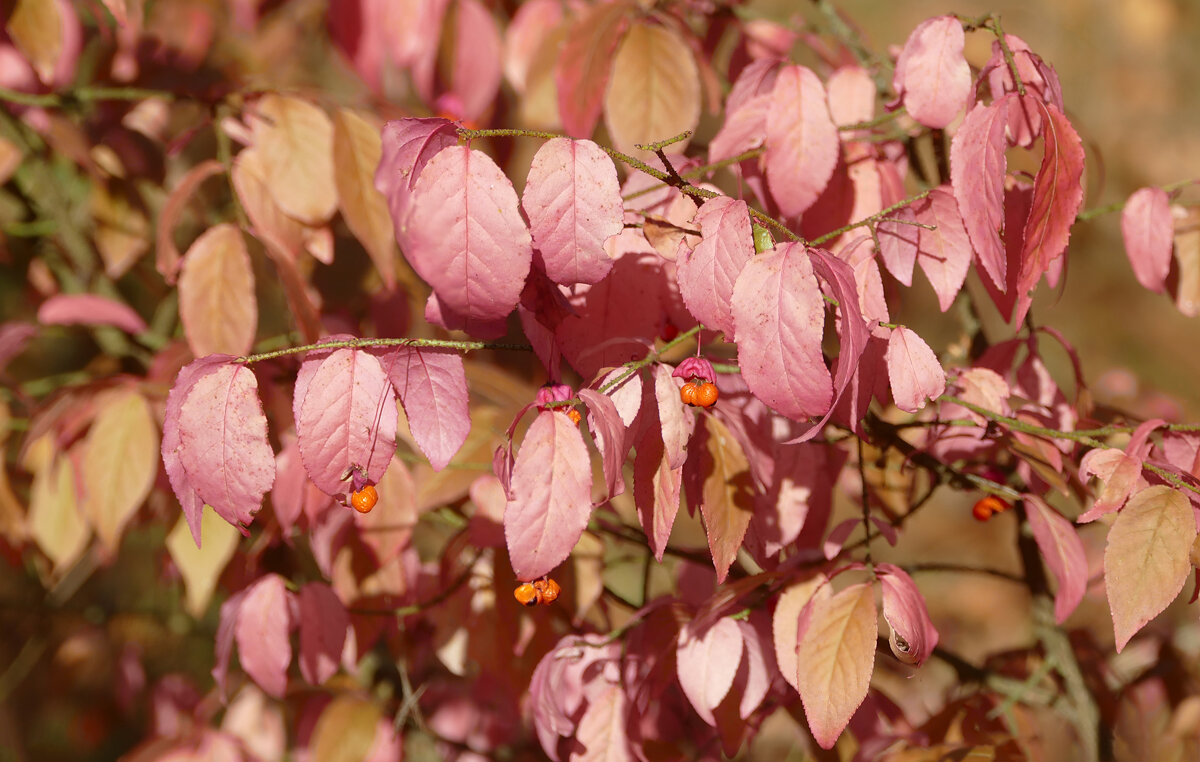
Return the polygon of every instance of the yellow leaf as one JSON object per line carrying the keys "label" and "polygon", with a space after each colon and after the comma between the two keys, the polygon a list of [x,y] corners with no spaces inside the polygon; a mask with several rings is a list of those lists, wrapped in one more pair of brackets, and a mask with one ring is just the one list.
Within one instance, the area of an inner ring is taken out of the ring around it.
{"label": "yellow leaf", "polygon": [[[630,30],[621,43],[615,56],[604,107],[606,124],[615,146],[625,152],[635,151],[634,145],[657,142],[694,129],[699,120],[701,102],[699,75],[690,50],[676,32],[665,26],[637,23]],[[689,142],[684,140],[666,148],[670,152],[682,152]]]}
{"label": "yellow leaf", "polygon": [[[20,546],[26,533],[24,509],[9,485],[6,464],[0,461],[0,536],[7,540],[14,546]],[[0,399],[0,448],[3,448],[9,434],[11,417],[8,404],[5,400]]]}
{"label": "yellow leaf", "polygon": [[97,248],[104,263],[106,274],[115,279],[121,277],[150,248],[150,226],[145,214],[133,205],[124,194],[110,192],[103,183],[94,183],[91,198],[91,213],[96,225],[94,236]]}
{"label": "yellow leaf", "polygon": [[84,492],[83,511],[106,550],[114,555],[118,548],[122,532],[150,491],[157,471],[160,445],[159,436],[149,404],[139,393],[128,392],[109,399],[98,413],[85,440],[81,471]]}
{"label": "yellow leaf", "polygon": [[798,668],[797,652],[798,640],[798,621],[800,613],[816,594],[819,600],[826,600],[832,596],[832,589],[824,576],[819,574],[793,584],[780,594],[773,616],[772,628],[777,664],[782,675],[789,684],[798,691],[800,686],[797,680]]}
{"label": "yellow leaf", "polygon": [[719,584],[723,582],[743,540],[753,511],[753,483],[747,459],[740,446],[726,427],[713,416],[704,416],[707,433],[705,440],[706,454],[701,509]]}
{"label": "yellow leaf", "polygon": [[1179,206],[1172,206],[1175,229],[1174,242],[1174,253],[1178,274],[1175,290],[1176,305],[1180,312],[1189,317],[1194,317],[1200,314],[1200,211]]}
{"label": "yellow leaf", "polygon": [[203,509],[201,520],[201,535],[204,539],[203,548],[197,548],[185,519],[181,516],[167,537],[166,546],[183,579],[186,589],[185,607],[192,616],[198,618],[203,615],[211,599],[220,575],[236,550],[239,534],[238,530],[217,515],[213,509],[206,505]]}
{"label": "yellow leaf", "polygon": [[8,20],[7,30],[15,45],[30,63],[43,83],[50,83],[63,49],[63,21],[59,7],[54,0],[18,0]]}
{"label": "yellow leaf", "polygon": [[241,232],[232,224],[224,223],[205,231],[192,245],[185,256],[179,282],[179,310],[190,349],[198,356],[216,353],[239,355],[247,354],[253,345],[258,319],[254,287],[254,277],[248,252]]}
{"label": "yellow leaf", "polygon": [[388,291],[395,287],[395,251],[393,226],[384,196],[374,186],[374,174],[382,153],[380,130],[357,114],[342,108],[335,114],[333,145],[335,179],[342,213],[349,228],[364,246],[381,275]]}
{"label": "yellow leaf", "polygon": [[377,724],[381,716],[379,709],[374,703],[358,698],[344,695],[335,699],[325,708],[315,726],[310,744],[312,758],[326,762],[360,762],[366,758],[374,743]]}
{"label": "yellow leaf", "polygon": [[[90,527],[80,512],[74,469],[67,457],[54,457],[48,464],[35,472],[30,494],[29,531],[32,538],[53,563],[56,570],[65,569],[78,560],[86,549],[91,535]],[[35,446],[45,445],[52,450],[54,446],[48,434],[38,441]]]}
{"label": "yellow leaf", "polygon": [[304,223],[318,225],[328,220],[337,208],[337,192],[334,180],[333,155],[333,126],[327,115],[318,107],[302,99],[284,96],[268,95],[258,101],[253,110],[256,148],[260,151],[268,187],[281,209],[290,216]]}

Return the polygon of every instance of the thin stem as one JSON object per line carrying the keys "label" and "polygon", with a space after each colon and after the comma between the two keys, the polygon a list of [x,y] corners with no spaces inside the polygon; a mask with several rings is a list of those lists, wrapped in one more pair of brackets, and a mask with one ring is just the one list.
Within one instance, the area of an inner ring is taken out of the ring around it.
{"label": "thin stem", "polygon": [[929,195],[932,190],[927,190],[893,204],[884,209],[858,221],[829,232],[813,240],[810,245],[817,246],[824,242],[837,237],[851,230],[868,225],[880,220],[890,213],[923,199]]}
{"label": "thin stem", "polygon": [[235,362],[249,364],[279,357],[324,349],[403,346],[410,347],[445,348],[466,352],[491,349],[495,350],[532,351],[532,347],[527,345],[478,341],[463,341],[410,338],[359,338],[345,340],[321,342],[260,353],[237,358]]}
{"label": "thin stem", "polygon": [[[1121,201],[1098,207],[1082,211],[1077,214],[1076,221],[1086,221],[1098,216],[1123,210],[1129,199],[1126,199]],[[1157,187],[1168,193],[1176,191],[1195,183],[1200,182],[1196,179],[1189,179],[1155,187]]]}

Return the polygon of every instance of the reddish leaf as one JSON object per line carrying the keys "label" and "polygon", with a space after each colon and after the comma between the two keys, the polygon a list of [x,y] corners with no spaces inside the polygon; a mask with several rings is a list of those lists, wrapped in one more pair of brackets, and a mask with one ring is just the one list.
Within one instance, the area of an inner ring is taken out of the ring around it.
{"label": "reddish leaf", "polygon": [[703,238],[697,247],[677,259],[677,277],[681,296],[692,315],[709,329],[722,331],[729,342],[734,340],[734,322],[730,304],[738,275],[754,254],[754,249],[748,208],[745,202],[722,196],[710,199],[701,206],[693,222],[701,231]]}
{"label": "reddish leaf", "polygon": [[[905,206],[877,224],[877,234],[879,241],[880,257],[889,273],[905,286],[911,286],[913,268],[917,259],[919,235],[922,229],[909,223],[916,222],[916,216],[911,207]],[[902,220],[905,222],[890,222],[891,219]]]}
{"label": "reddish leaf", "polygon": [[[859,292],[854,271],[847,263],[820,248],[811,248],[807,250],[816,274],[820,275],[838,302],[840,349],[833,381],[833,402],[817,424],[794,441],[804,441],[816,434],[818,429],[828,420],[833,411],[833,407],[841,397],[851,382],[867,344],[870,334],[859,306]],[[882,302],[882,285],[876,270],[875,278]]]}
{"label": "reddish leaf", "polygon": [[321,582],[313,582],[302,586],[299,595],[299,631],[300,647],[299,664],[302,677],[312,685],[321,685],[337,671],[350,621],[349,616],[341,601],[329,586]]}
{"label": "reddish leaf", "polygon": [[241,232],[233,224],[223,223],[208,230],[196,240],[187,252],[179,281],[179,312],[190,347],[197,356],[218,353],[241,355],[249,353],[256,334],[258,315],[252,266]]}
{"label": "reddish leaf", "polygon": [[93,294],[78,294],[64,295],[60,294],[51,297],[41,304],[37,313],[37,322],[47,325],[73,325],[112,326],[131,334],[138,334],[148,330],[145,321],[131,308],[125,304],[105,297]]}
{"label": "reddish leaf", "polygon": [[211,672],[220,695],[224,701],[226,694],[226,686],[228,667],[235,639],[235,634],[243,603],[248,591],[244,589],[231,596],[220,606],[219,615],[219,620],[214,649],[214,666]]}
{"label": "reddish leaf", "polygon": [[548,410],[540,412],[528,431],[516,458],[511,481],[511,496],[504,515],[505,535],[514,571],[519,580],[530,580],[547,574],[566,558],[582,534],[591,512],[591,469],[589,457],[579,429],[564,415]]}
{"label": "reddish leaf", "polygon": [[723,583],[743,541],[754,508],[754,489],[748,461],[742,449],[727,427],[713,416],[705,416],[704,434],[694,446],[703,448],[701,455],[701,510],[719,584]]}
{"label": "reddish leaf", "polygon": [[720,131],[714,136],[709,145],[709,162],[714,163],[734,157],[761,146],[765,139],[767,116],[773,102],[770,93],[754,97],[735,109],[731,106],[727,110],[724,123]]}
{"label": "reddish leaf", "polygon": [[184,174],[174,189],[169,193],[160,213],[158,223],[156,245],[156,267],[168,284],[174,284],[180,265],[181,255],[173,240],[173,232],[178,219],[191,196],[199,185],[207,179],[224,171],[223,165],[215,159],[211,159],[194,166]]}
{"label": "reddish leaf", "polygon": [[12,321],[0,323],[0,373],[4,370],[10,360],[22,353],[31,340],[37,333],[37,327],[29,323]]}
{"label": "reddish leaf", "polygon": [[789,243],[755,257],[748,262],[737,279],[733,292],[732,311],[739,342],[739,365],[747,384],[754,395],[783,415],[797,420],[822,415],[830,409],[833,399],[832,379],[821,352],[824,321],[824,305],[809,256],[801,244]]}
{"label": "reddish leaf", "polygon": [[558,105],[564,130],[568,135],[579,138],[590,137],[599,118],[612,64],[612,57],[629,24],[629,18],[635,5],[625,0],[596,5],[587,10],[572,24],[558,57],[555,71]]}
{"label": "reddish leaf", "polygon": [[1173,244],[1173,224],[1167,192],[1157,188],[1142,188],[1132,194],[1127,201],[1122,213],[1121,226],[1126,252],[1138,281],[1143,287],[1160,293],[1164,292],[1171,261]]}
{"label": "reddish leaf", "polygon": [[997,288],[1002,291],[1006,288],[1006,257],[1000,234],[1004,224],[1003,187],[1007,164],[1005,154],[1005,132],[1010,104],[1016,96],[1006,96],[987,105],[979,104],[970,111],[952,141],[950,153],[950,170],[953,193],[965,227],[983,268]]}
{"label": "reddish leaf", "polygon": [[891,564],[881,563],[876,566],[876,574],[882,589],[883,615],[891,630],[890,642],[893,653],[900,661],[920,667],[932,653],[940,636],[930,620],[924,600],[910,576],[900,568]]}
{"label": "reddish leaf", "polygon": [[712,712],[721,702],[730,689],[742,658],[744,648],[742,634],[736,621],[727,617],[722,617],[699,633],[690,625],[681,630],[677,653],[677,667],[679,682],[685,696],[701,718],[710,725],[717,725]]}
{"label": "reddish leaf", "polygon": [[413,437],[436,471],[442,470],[464,444],[471,425],[468,407],[468,390],[461,356],[456,353],[439,351],[433,349],[399,348],[378,353],[384,368],[403,405]]}
{"label": "reddish leaf", "polygon": [[[633,152],[636,145],[660,141],[694,129],[699,121],[701,101],[699,74],[693,57],[686,44],[671,26],[635,22],[620,44],[612,61],[611,79],[605,96],[604,107],[605,122],[612,141],[619,150]],[[682,152],[689,142],[685,139],[665,148],[669,152]]]}
{"label": "reddish leaf", "polygon": [[623,230],[623,209],[616,169],[611,160],[594,142],[559,138],[548,141],[539,149],[532,162],[522,199],[522,206],[529,220],[533,243],[539,254],[542,267],[551,280],[564,285],[598,282],[608,275],[614,264],[604,249],[604,241]]}
{"label": "reddish leaf", "polygon": [[945,185],[932,190],[929,196],[915,206],[916,221],[936,229],[919,228],[917,260],[933,287],[942,311],[948,310],[965,281],[971,260],[971,245],[954,197]]}
{"label": "reddish leaf", "polygon": [[804,66],[787,66],[780,71],[775,83],[766,124],[767,151],[765,157],[768,187],[784,215],[790,217],[798,215],[812,205],[828,182],[837,163],[839,148],[838,133],[829,113],[824,87],[814,72]]}
{"label": "reddish leaf", "polygon": [[752,614],[749,621],[741,620],[737,622],[745,645],[746,656],[739,668],[739,675],[735,676],[735,685],[740,685],[740,674],[744,669],[747,673],[739,708],[739,717],[745,721],[760,706],[769,692],[773,681],[778,672],[772,648],[766,630],[768,625],[766,613],[761,610]]}
{"label": "reddish leaf", "polygon": [[657,410],[650,413],[653,417],[645,421],[642,438],[638,441],[634,464],[634,497],[639,519],[644,531],[650,548],[658,561],[662,560],[681,503],[682,466],[672,470],[666,458],[662,438],[657,429]]}
{"label": "reddish leaf", "polygon": [[629,449],[628,443],[625,442],[627,427],[612,399],[607,395],[586,388],[579,391],[579,396],[589,408],[588,425],[602,458],[602,465],[609,495],[613,497],[623,492],[625,487],[622,475],[622,468]]}
{"label": "reddish leaf", "polygon": [[494,320],[506,317],[517,306],[532,259],[531,237],[519,213],[516,193],[504,173],[486,154],[464,147],[453,146],[443,149],[426,166],[412,191],[412,201],[402,225],[406,256],[418,274],[432,286],[442,304],[465,317],[478,320]]}
{"label": "reddish leaf", "polygon": [[886,356],[889,380],[897,407],[908,412],[916,412],[924,407],[927,400],[934,400],[945,392],[946,383],[945,374],[936,356],[920,336],[906,327],[902,326],[893,330],[889,338]]}
{"label": "reddish leaf", "polygon": [[[1038,56],[1032,52],[1024,41],[1014,35],[1006,34],[1005,39],[1026,92],[1035,95],[1046,103],[1052,104],[1061,112],[1065,111],[1060,84],[1056,72]],[[1042,131],[1042,112],[1023,103],[1010,109],[1008,131],[1010,140],[1016,145],[1028,148]],[[981,73],[986,73],[992,97],[997,98],[1018,91],[1003,50],[998,41],[992,41],[992,55]]]}
{"label": "reddish leaf", "polygon": [[287,688],[287,671],[293,655],[289,635],[293,624],[289,610],[289,596],[284,579],[276,574],[266,574],[247,589],[237,619],[235,634],[241,666],[252,679],[268,694],[281,699]]}
{"label": "reddish leaf", "polygon": [[[247,526],[261,506],[262,496],[272,488],[275,475],[275,460],[267,436],[267,422],[257,395],[257,379],[246,365],[224,362],[211,367],[197,366],[198,376],[192,381],[178,412],[178,454],[187,477],[199,498],[228,522],[237,526]],[[188,519],[199,542],[198,527]],[[168,437],[164,436],[164,458],[168,445]],[[188,503],[180,495],[186,511]]]}
{"label": "reddish leaf", "polygon": [[1024,503],[1029,524],[1041,554],[1057,581],[1057,589],[1055,595],[1055,613],[1056,623],[1061,625],[1078,606],[1086,591],[1089,569],[1084,547],[1072,523],[1051,507],[1041,498],[1034,495],[1024,495]]}
{"label": "reddish leaf", "polygon": [[1104,558],[1105,585],[1113,620],[1118,654],[1142,627],[1166,608],[1182,589],[1190,571],[1189,553],[1197,534],[1196,523],[1190,503],[1181,493],[1165,485],[1157,485],[1144,490],[1131,498],[1109,531]]}
{"label": "reddish leaf", "polygon": [[897,60],[892,86],[902,98],[905,108],[915,120],[929,127],[943,128],[949,125],[966,104],[971,93],[972,79],[970,68],[963,54],[965,39],[961,21],[952,16],[939,16],[925,21],[918,25],[908,38]]}
{"label": "reddish leaf", "polygon": [[304,388],[297,382],[296,394],[304,394],[299,404],[296,427],[303,464],[314,484],[328,495],[344,495],[350,492],[350,475],[356,470],[373,484],[381,479],[395,451],[397,413],[393,390],[378,358],[355,349],[335,349],[322,361]]}

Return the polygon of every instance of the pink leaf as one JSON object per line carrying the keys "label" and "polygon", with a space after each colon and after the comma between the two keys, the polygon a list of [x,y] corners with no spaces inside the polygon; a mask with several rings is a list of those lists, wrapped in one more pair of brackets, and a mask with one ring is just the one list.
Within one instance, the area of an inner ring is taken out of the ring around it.
{"label": "pink leaf", "polygon": [[709,162],[713,163],[729,159],[759,147],[763,144],[767,121],[767,116],[772,104],[772,99],[769,93],[753,97],[738,107],[729,106],[721,129],[713,138],[709,145]]}
{"label": "pink leaf", "polygon": [[452,70],[450,76],[450,92],[461,105],[459,116],[464,119],[477,120],[490,110],[499,88],[501,77],[501,38],[491,12],[477,0],[458,0],[452,17],[455,22]]}
{"label": "pink leaf", "polygon": [[1005,154],[1005,131],[1010,103],[1015,96],[1006,96],[987,105],[979,104],[969,112],[952,141],[950,153],[950,166],[953,191],[964,225],[984,270],[999,290],[1006,289],[1006,257],[1000,233],[1004,223],[1003,187],[1007,164]]}
{"label": "pink leaf", "polygon": [[267,693],[281,699],[286,691],[288,667],[291,661],[292,651],[289,635],[292,625],[289,609],[289,595],[283,578],[276,574],[269,574],[262,577],[246,590],[238,616],[235,631],[240,663],[248,675]]}
{"label": "pink leaf", "polygon": [[891,647],[897,658],[905,663],[920,667],[932,653],[940,637],[930,620],[924,600],[910,576],[900,568],[891,564],[881,563],[876,566],[876,574],[882,588],[883,615],[891,630]]}
{"label": "pink leaf", "polygon": [[932,190],[927,198],[917,204],[915,210],[917,221],[936,229],[919,228],[917,261],[933,286],[942,312],[948,310],[965,281],[971,260],[971,244],[954,197],[945,185]]}
{"label": "pink leaf", "polygon": [[832,596],[832,589],[823,575],[816,575],[792,584],[779,595],[772,619],[772,638],[774,643],[776,663],[782,676],[794,689],[799,690],[798,676],[799,666],[797,654],[798,644],[804,638],[812,607],[809,602],[826,600]]}
{"label": "pink leaf", "polygon": [[510,181],[488,155],[465,147],[453,146],[444,149],[427,164],[413,190],[411,205],[401,226],[407,246],[404,252],[417,273],[432,286],[440,301],[449,309],[471,319],[494,320],[506,317],[518,304],[532,258],[531,237],[519,213],[517,198]]}
{"label": "pink leaf", "polygon": [[413,437],[436,471],[443,470],[466,440],[471,425],[468,407],[468,391],[461,355],[432,349],[399,348],[378,353],[384,368],[403,405]]}
{"label": "pink leaf", "polygon": [[71,325],[112,326],[131,334],[139,334],[147,330],[147,326],[143,319],[131,308],[125,304],[102,296],[91,294],[61,295],[49,297],[39,308],[37,314],[38,322],[47,325]]}
{"label": "pink leaf", "polygon": [[892,331],[889,338],[886,356],[889,380],[897,407],[908,412],[916,412],[924,407],[927,400],[934,400],[945,392],[946,383],[945,374],[936,356],[920,336],[906,327],[902,326]]}
{"label": "pink leaf", "polygon": [[222,699],[226,699],[228,667],[235,639],[235,635],[242,607],[248,590],[244,589],[231,596],[220,606],[218,627],[214,647],[214,666],[211,673]]}
{"label": "pink leaf", "polygon": [[[840,347],[836,370],[833,380],[833,402],[816,426],[796,441],[803,441],[815,434],[817,429],[828,420],[833,411],[832,405],[838,401],[852,380],[868,341],[870,335],[859,306],[859,294],[854,272],[847,263],[820,248],[809,248],[808,252],[815,272],[824,280],[838,302],[839,320],[838,331]],[[876,270],[877,284],[881,287]]]}
{"label": "pink leaf", "polygon": [[303,389],[298,381],[296,393],[304,395],[297,408],[296,427],[303,464],[314,484],[328,495],[344,495],[350,491],[350,475],[356,471],[373,484],[381,479],[394,454],[397,414],[393,390],[378,359],[370,354],[353,349],[334,349],[319,365]]}
{"label": "pink leaf", "polygon": [[657,560],[661,561],[680,506],[683,467],[671,469],[665,455],[662,437],[657,430],[657,410],[649,414],[655,417],[646,421],[641,439],[638,443],[634,464],[634,496],[636,509],[649,546]]}
{"label": "pink leaf", "polygon": [[1031,208],[1025,225],[1018,287],[1022,294],[1030,291],[1041,277],[1065,251],[1069,238],[1070,229],[1083,202],[1082,180],[1085,156],[1081,139],[1065,116],[1056,107],[1027,96],[1020,101],[1025,108],[1039,108],[1043,115],[1043,140],[1045,148],[1041,166],[1035,179]]}
{"label": "pink leaf", "polygon": [[563,19],[563,6],[559,0],[528,0],[517,8],[505,31],[503,58],[503,71],[509,83],[518,94],[524,95],[530,69],[543,44]]}
{"label": "pink leaf", "polygon": [[680,388],[673,379],[671,367],[657,362],[654,367],[654,392],[657,403],[658,414],[668,467],[672,469],[681,468],[686,457],[686,448],[694,426],[694,417],[688,413],[680,397]]}
{"label": "pink leaf", "polygon": [[1144,487],[1145,482],[1141,475],[1143,465],[1142,458],[1114,448],[1097,448],[1090,451],[1080,460],[1079,477],[1084,484],[1093,473],[1103,482],[1103,486],[1092,507],[1077,518],[1077,522],[1084,523],[1092,521],[1103,515],[1120,509],[1132,493]]}
{"label": "pink leaf", "polygon": [[824,88],[814,71],[802,66],[787,66],[779,72],[772,94],[773,99],[767,115],[766,131],[767,147],[765,158],[768,186],[784,215],[789,217],[798,215],[812,205],[829,181],[838,159],[839,141],[837,130],[830,116]]}
{"label": "pink leaf", "polygon": [[707,328],[724,332],[727,341],[734,341],[734,322],[730,305],[736,280],[742,269],[754,254],[754,249],[748,208],[745,202],[722,196],[710,199],[701,206],[692,224],[701,230],[703,238],[695,248],[677,259],[677,276],[680,292],[689,312]]}
{"label": "pink leaf", "polygon": [[738,277],[733,293],[732,310],[739,342],[739,365],[747,384],[754,395],[783,415],[798,420],[823,414],[829,410],[833,400],[832,380],[821,351],[824,321],[824,305],[809,256],[801,244],[788,243],[753,258]]}
{"label": "pink leaf", "polygon": [[572,755],[572,759],[581,762],[631,762],[636,759],[630,749],[630,738],[625,724],[630,715],[625,694],[620,685],[611,685],[591,700],[579,721],[575,742],[584,746],[582,751]]}
{"label": "pink leaf", "polygon": [[826,83],[830,113],[835,124],[841,127],[873,119],[876,95],[876,87],[869,73],[863,67],[848,65],[839,68],[831,74]]}
{"label": "pink leaf", "polygon": [[540,413],[529,429],[517,455],[512,475],[511,494],[504,516],[505,534],[511,560],[518,580],[530,580],[548,573],[568,556],[584,530],[591,512],[591,469],[589,457],[579,429],[566,416],[549,410]]}
{"label": "pink leaf", "polygon": [[205,375],[214,372],[223,364],[233,358],[213,355],[195,360],[180,370],[166,400],[161,448],[164,467],[173,491],[179,501],[190,530],[198,548],[201,547],[201,519],[204,502],[199,495],[194,483],[184,467],[180,452],[181,444],[180,433],[180,411],[194,384]]}
{"label": "pink leaf", "polygon": [[908,222],[916,222],[916,216],[911,207],[905,206],[878,223],[877,228],[881,258],[889,273],[905,286],[911,286],[913,268],[917,259],[919,234],[923,231],[914,225],[901,222],[890,222],[891,218]]}
{"label": "pink leaf", "polygon": [[972,79],[970,68],[963,54],[965,37],[961,22],[952,16],[941,16],[923,21],[909,36],[897,60],[893,82],[894,89],[902,95],[904,106],[915,120],[927,126],[940,129],[949,125],[966,104],[971,93]]}
{"label": "pink leaf", "polygon": [[561,48],[555,70],[558,106],[564,130],[569,136],[585,138],[590,136],[600,115],[615,51],[629,25],[632,3],[622,1],[593,6],[585,11],[574,21]]}
{"label": "pink leaf", "polygon": [[770,690],[772,681],[778,672],[773,650],[766,629],[768,625],[765,612],[761,610],[751,615],[750,621],[737,621],[742,636],[746,653],[743,665],[748,672],[739,707],[739,716],[746,720],[763,702]]}
{"label": "pink leaf", "polygon": [[410,195],[426,164],[443,149],[457,144],[456,128],[452,122],[442,118],[404,118],[385,123],[381,136],[382,154],[374,179],[375,187],[386,197],[395,225],[399,228]]}
{"label": "pink leaf", "polygon": [[741,660],[743,651],[743,637],[737,621],[723,616],[702,632],[696,632],[690,624],[681,631],[677,653],[677,666],[679,681],[684,694],[698,714],[709,725],[716,725],[713,711],[729,691]]}
{"label": "pink leaf", "polygon": [[[622,421],[626,427],[632,426],[641,408],[643,400],[642,378],[640,373],[631,373],[625,368],[615,368],[604,376],[597,386],[601,389],[606,389],[605,393],[610,397]],[[611,388],[606,387],[618,379],[623,379]]]}
{"label": "pink leaf", "polygon": [[532,161],[522,200],[522,206],[529,220],[533,243],[540,256],[543,269],[552,281],[566,285],[598,282],[606,277],[614,264],[603,248],[604,240],[623,231],[623,209],[617,173],[612,160],[592,141],[557,138],[544,143]]}
{"label": "pink leaf", "polygon": [[823,552],[826,560],[832,560],[840,554],[846,541],[861,523],[860,519],[853,518],[844,520],[835,526],[828,534],[823,544]]}
{"label": "pink leaf", "polygon": [[320,685],[337,672],[349,624],[349,616],[341,601],[329,586],[321,582],[311,582],[300,589],[299,606],[300,668],[303,678],[312,685]]}
{"label": "pink leaf", "polygon": [[[1035,95],[1046,103],[1053,104],[1060,112],[1064,110],[1061,88],[1057,75],[1041,58],[1032,52],[1024,41],[1014,35],[1006,34],[1005,38],[1026,92]],[[1009,110],[1008,133],[1011,141],[1018,146],[1029,147],[1042,131],[1042,115],[1040,110],[1025,103]],[[1000,98],[1006,94],[1016,92],[1017,88],[1003,50],[998,41],[993,41],[991,57],[980,74],[986,74],[993,99]]]}
{"label": "pink leaf", "polygon": [[1143,287],[1160,293],[1164,292],[1166,279],[1169,272],[1172,254],[1174,229],[1167,193],[1160,188],[1141,188],[1129,197],[1122,213],[1121,226],[1126,252],[1138,281]]}
{"label": "pink leaf", "polygon": [[[275,460],[267,435],[267,421],[257,394],[257,381],[253,372],[245,365],[223,362],[211,370],[205,370],[191,383],[179,410],[177,451],[188,479],[200,499],[212,507],[223,519],[236,526],[249,524],[261,506],[262,496],[271,489],[275,476]],[[164,435],[164,449],[169,444]]]}
{"label": "pink leaf", "polygon": [[1086,590],[1088,578],[1088,565],[1083,544],[1071,522],[1047,504],[1041,497],[1026,494],[1024,500],[1028,521],[1041,554],[1057,581],[1057,589],[1055,595],[1055,622],[1061,626],[1079,604]]}
{"label": "pink leaf", "polygon": [[622,467],[629,449],[625,441],[627,428],[611,398],[594,390],[585,388],[579,391],[579,396],[589,408],[588,425],[602,457],[602,466],[610,498],[624,492],[624,482],[622,476]]}

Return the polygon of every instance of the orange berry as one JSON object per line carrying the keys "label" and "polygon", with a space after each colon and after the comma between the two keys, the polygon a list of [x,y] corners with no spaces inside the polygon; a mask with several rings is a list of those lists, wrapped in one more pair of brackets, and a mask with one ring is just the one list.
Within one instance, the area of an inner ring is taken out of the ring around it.
{"label": "orange berry", "polygon": [[682,402],[690,406],[695,406],[697,403],[697,393],[699,384],[694,382],[689,381],[684,383],[680,391],[680,397]]}
{"label": "orange berry", "polygon": [[981,500],[974,505],[972,509],[972,514],[976,520],[983,522],[988,521],[992,515],[993,512],[991,507],[985,501]]}
{"label": "orange berry", "polygon": [[972,510],[973,516],[980,521],[986,521],[993,515],[1009,510],[1012,506],[1006,501],[994,495],[987,495],[975,503]]}
{"label": "orange berry", "polygon": [[542,599],[542,594],[532,583],[523,583],[514,590],[514,596],[518,602],[525,606],[530,607],[538,605]]}
{"label": "orange berry", "polygon": [[364,514],[370,512],[377,503],[378,499],[378,494],[376,488],[371,485],[366,485],[360,490],[354,493],[351,498],[351,504],[357,511]]}
{"label": "orange berry", "polygon": [[715,384],[708,382],[698,383],[695,395],[696,404],[704,408],[708,408],[715,404],[719,396],[719,392]]}
{"label": "orange berry", "polygon": [[569,419],[578,426],[582,420],[582,416],[578,410],[574,408],[569,408],[566,413]]}
{"label": "orange berry", "polygon": [[561,592],[561,587],[552,579],[538,580],[533,583],[534,587],[540,592],[543,603],[550,604],[557,600]]}

